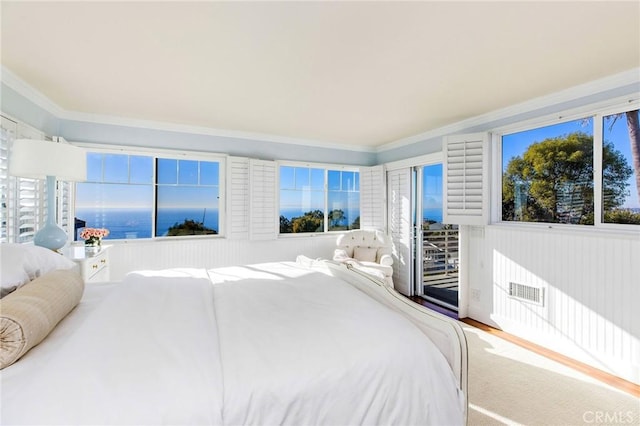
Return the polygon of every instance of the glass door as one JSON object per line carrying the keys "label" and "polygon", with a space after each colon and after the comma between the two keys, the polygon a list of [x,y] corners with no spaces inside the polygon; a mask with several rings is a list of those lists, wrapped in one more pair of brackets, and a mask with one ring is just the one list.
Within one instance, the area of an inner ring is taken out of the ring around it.
{"label": "glass door", "polygon": [[458,308],[458,225],[442,224],[443,212],[442,196],[443,186],[443,168],[441,163],[414,168],[415,198],[415,248],[414,252],[415,266],[415,293],[430,302],[457,312]]}

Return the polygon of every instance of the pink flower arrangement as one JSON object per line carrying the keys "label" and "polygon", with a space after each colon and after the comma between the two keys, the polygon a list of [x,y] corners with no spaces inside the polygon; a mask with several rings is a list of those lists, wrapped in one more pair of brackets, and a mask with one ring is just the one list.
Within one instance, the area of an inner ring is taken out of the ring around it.
{"label": "pink flower arrangement", "polygon": [[85,244],[100,244],[101,239],[109,235],[109,230],[104,228],[83,228],[80,234],[80,237],[85,240]]}

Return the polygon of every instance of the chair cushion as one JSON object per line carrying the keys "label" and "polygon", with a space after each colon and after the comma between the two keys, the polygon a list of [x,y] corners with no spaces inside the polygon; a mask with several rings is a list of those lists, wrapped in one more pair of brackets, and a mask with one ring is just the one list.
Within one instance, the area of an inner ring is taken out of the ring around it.
{"label": "chair cushion", "polygon": [[354,248],[354,252],[353,256],[356,260],[370,262],[375,262],[377,254],[377,248],[373,247],[362,247],[358,246]]}

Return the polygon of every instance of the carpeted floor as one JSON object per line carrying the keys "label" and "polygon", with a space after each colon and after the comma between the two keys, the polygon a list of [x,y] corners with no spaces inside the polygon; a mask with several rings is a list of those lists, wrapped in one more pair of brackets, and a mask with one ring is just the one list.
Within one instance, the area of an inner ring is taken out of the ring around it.
{"label": "carpeted floor", "polygon": [[640,425],[640,399],[602,383],[570,368],[469,325],[462,324],[468,341],[469,351],[469,426],[506,424],[515,425]]}

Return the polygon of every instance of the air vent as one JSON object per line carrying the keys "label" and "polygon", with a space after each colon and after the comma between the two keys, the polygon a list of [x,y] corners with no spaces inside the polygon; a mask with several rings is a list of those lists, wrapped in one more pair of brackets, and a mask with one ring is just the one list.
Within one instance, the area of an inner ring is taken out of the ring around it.
{"label": "air vent", "polygon": [[544,289],[542,288],[525,285],[511,282],[509,284],[509,296],[520,300],[530,302],[542,306],[544,305]]}

